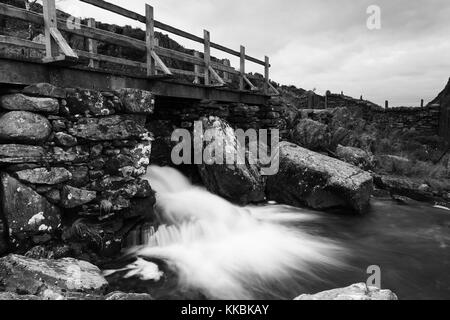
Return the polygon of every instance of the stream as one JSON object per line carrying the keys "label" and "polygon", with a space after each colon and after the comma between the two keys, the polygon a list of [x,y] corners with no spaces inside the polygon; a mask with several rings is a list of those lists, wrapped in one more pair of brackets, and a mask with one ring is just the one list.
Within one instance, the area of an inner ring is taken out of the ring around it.
{"label": "stream", "polygon": [[193,186],[183,175],[171,168],[150,167],[147,178],[157,193],[156,211],[160,226],[146,231],[142,246],[136,246],[130,249],[124,259],[117,263],[113,270],[105,270],[105,274],[117,289],[148,292],[158,299],[291,299],[303,293],[314,293],[366,281],[369,276],[367,268],[373,265],[379,266],[381,271],[381,289],[391,289],[401,299],[450,299],[450,211],[423,203],[415,202],[403,205],[389,199],[372,199],[370,212],[365,215],[354,215],[343,211],[323,212],[272,204],[261,206],[238,207],[198,187]]}

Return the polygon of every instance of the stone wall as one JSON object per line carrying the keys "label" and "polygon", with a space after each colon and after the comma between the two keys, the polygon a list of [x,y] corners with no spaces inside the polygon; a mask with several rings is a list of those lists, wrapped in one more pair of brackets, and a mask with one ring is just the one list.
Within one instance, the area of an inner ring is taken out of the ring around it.
{"label": "stone wall", "polygon": [[[171,134],[175,128],[193,129],[194,122],[202,117],[209,116],[215,116],[225,120],[235,129],[239,128],[245,130],[252,128],[256,130],[261,129],[279,129],[281,137],[288,136],[286,111],[282,102],[278,99],[271,99],[267,105],[256,106],[239,103],[223,103],[212,101],[195,101],[158,98],[154,114],[149,120],[147,124],[147,129],[154,133],[155,140],[153,144],[152,158],[152,162],[161,165],[171,165],[170,158],[171,146],[176,145],[171,140]],[[185,175],[190,173],[184,171]]]}
{"label": "stone wall", "polygon": [[79,256],[97,254],[107,256],[119,252],[126,233],[139,221],[153,219],[154,194],[148,182],[142,178],[150,159],[152,137],[145,127],[146,117],[153,112],[155,100],[151,93],[132,89],[123,89],[113,92],[102,92],[90,90],[57,88],[47,84],[38,84],[0,96],[0,219],[3,223],[0,233],[0,251],[5,251],[5,242],[9,246],[8,250],[22,253],[36,246],[52,246],[54,254]]}
{"label": "stone wall", "polygon": [[390,128],[394,130],[413,129],[420,135],[429,136],[438,135],[439,122],[440,116],[440,106],[429,106],[423,108],[405,107],[388,109],[386,110],[378,110],[372,111],[372,120],[381,128]]}

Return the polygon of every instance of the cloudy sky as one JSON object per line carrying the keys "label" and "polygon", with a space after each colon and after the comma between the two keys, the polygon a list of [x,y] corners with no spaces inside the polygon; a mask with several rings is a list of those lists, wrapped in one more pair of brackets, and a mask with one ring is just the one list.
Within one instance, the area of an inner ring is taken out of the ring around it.
{"label": "cloudy sky", "polygon": [[[155,9],[155,19],[201,36],[204,28],[211,32],[211,40],[238,50],[241,44],[245,45],[248,54],[262,59],[267,54],[271,60],[271,79],[284,84],[291,84],[307,89],[314,89],[321,94],[328,90],[364,98],[383,105],[386,99],[393,105],[418,105],[422,98],[428,101],[434,98],[445,85],[450,75],[450,0],[278,0],[222,0],[108,0],[113,3],[144,14],[144,2],[150,3]],[[90,16],[105,22],[143,27],[141,24],[75,0],[63,0],[58,2],[58,8],[77,16],[85,17]],[[381,10],[381,30],[369,30],[366,23],[369,17],[367,7],[377,5]],[[187,47],[201,49],[197,43],[173,37]],[[249,71],[264,71],[258,65],[248,65]],[[233,66],[238,66],[237,59],[231,59]],[[218,57],[228,57],[212,51]]]}

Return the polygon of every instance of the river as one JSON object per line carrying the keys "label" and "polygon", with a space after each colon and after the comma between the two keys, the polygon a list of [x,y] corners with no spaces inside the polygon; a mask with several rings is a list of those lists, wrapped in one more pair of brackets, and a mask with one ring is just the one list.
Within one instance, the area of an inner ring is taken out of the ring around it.
{"label": "river", "polygon": [[344,211],[324,212],[271,204],[255,207],[237,207],[201,188],[192,186],[188,180],[175,170],[170,168],[150,167],[147,178],[157,193],[156,210],[160,225],[146,234],[145,245],[131,248],[126,258],[115,266],[116,271],[104,271],[116,289],[148,292],[160,299],[186,298],[225,299],[291,299],[302,293],[314,293],[366,281],[369,276],[367,268],[375,264],[381,271],[381,288],[391,289],[401,299],[450,299],[450,211],[414,201],[405,206],[389,199],[372,199],[370,212],[364,215],[354,215]]}

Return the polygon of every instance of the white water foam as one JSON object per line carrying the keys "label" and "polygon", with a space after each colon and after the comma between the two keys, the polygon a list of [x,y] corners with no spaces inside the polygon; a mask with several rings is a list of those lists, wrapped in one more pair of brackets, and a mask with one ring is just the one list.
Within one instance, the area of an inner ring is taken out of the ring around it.
{"label": "white water foam", "polygon": [[342,253],[338,246],[328,240],[322,240],[302,231],[298,227],[286,227],[287,222],[300,222],[312,219],[312,215],[291,212],[284,206],[239,207],[201,188],[193,186],[182,174],[171,168],[150,166],[146,177],[156,192],[156,201],[155,210],[161,223],[157,230],[151,229],[146,238],[146,245],[130,249],[133,255],[140,259],[139,265],[135,263],[126,267],[127,275],[135,275],[145,279],[151,279],[155,274],[159,280],[160,274],[154,268],[154,263],[147,262],[152,265],[145,269],[143,259],[162,259],[178,273],[180,286],[189,289],[199,290],[209,298],[216,299],[255,299],[255,292],[268,290],[266,283],[285,283],[295,275],[301,274],[304,278],[314,278],[316,270],[324,266],[338,266],[342,264],[337,257]]}

